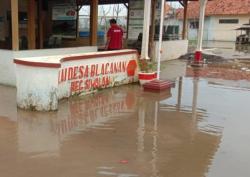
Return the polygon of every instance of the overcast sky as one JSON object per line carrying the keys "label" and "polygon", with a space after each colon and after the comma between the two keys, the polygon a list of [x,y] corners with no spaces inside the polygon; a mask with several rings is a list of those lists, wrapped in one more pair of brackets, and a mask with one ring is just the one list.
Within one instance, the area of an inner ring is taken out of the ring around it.
{"label": "overcast sky", "polygon": [[[103,5],[101,6],[103,7],[99,6],[99,15],[101,16],[103,15],[103,11],[104,9],[105,13],[109,12],[108,15],[108,16],[112,16],[113,14],[113,9],[114,9],[116,5]],[[80,15],[89,15],[89,6],[83,6],[80,12]],[[122,4],[119,5],[119,7],[123,10],[118,14],[121,16],[126,16],[127,14],[127,8]],[[180,8],[181,6],[179,2],[168,2],[169,5],[175,8]]]}

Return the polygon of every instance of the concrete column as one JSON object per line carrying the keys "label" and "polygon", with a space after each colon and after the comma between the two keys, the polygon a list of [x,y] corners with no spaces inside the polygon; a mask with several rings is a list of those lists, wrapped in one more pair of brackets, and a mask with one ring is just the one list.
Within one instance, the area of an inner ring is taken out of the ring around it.
{"label": "concrete column", "polygon": [[35,11],[36,7],[36,3],[35,0],[29,0],[28,3],[28,49],[35,49],[36,47],[36,23],[35,19],[36,15],[35,16],[36,9]]}
{"label": "concrete column", "polygon": [[98,23],[98,0],[91,0],[90,11],[90,35],[91,33],[90,38],[90,45],[92,46],[96,46],[97,44],[97,39]]}
{"label": "concrete column", "polygon": [[11,0],[11,16],[12,32],[12,50],[16,50],[15,51],[19,50],[19,26],[18,17],[19,19],[18,14],[18,0]]}
{"label": "concrete column", "polygon": [[165,9],[165,0],[161,0],[161,10],[160,25],[159,40],[158,48],[157,57],[157,79],[160,79],[160,68],[161,54],[162,50],[161,52],[162,48],[161,50],[162,44],[163,28],[164,19]]}
{"label": "concrete column", "polygon": [[185,39],[187,39],[187,14],[188,4],[188,0],[185,0],[184,3],[184,9],[183,24],[182,37],[183,41]]}
{"label": "concrete column", "polygon": [[141,59],[150,59],[149,56],[148,52],[149,44],[149,30],[150,22],[150,18],[151,12],[150,14],[151,8],[151,0],[144,0],[144,14],[143,31],[142,48],[141,55]]}
{"label": "concrete column", "polygon": [[201,62],[202,58],[202,42],[203,36],[204,26],[205,12],[207,0],[199,0],[200,2],[200,9],[199,26],[198,36],[197,43],[197,48],[195,54],[195,62]]}

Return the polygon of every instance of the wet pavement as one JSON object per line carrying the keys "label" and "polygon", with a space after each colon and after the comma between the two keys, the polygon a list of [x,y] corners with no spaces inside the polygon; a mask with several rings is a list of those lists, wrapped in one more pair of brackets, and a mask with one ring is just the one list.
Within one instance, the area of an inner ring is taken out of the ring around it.
{"label": "wet pavement", "polygon": [[[222,57],[226,59],[250,59],[250,46],[249,44],[243,45],[235,44],[235,42],[217,41],[203,41],[203,53],[207,55],[212,55]],[[194,52],[196,49],[196,43],[194,43],[189,46],[189,52]]]}
{"label": "wet pavement", "polygon": [[[170,91],[159,94],[144,92],[139,85],[131,85],[103,90],[95,94],[82,97],[74,97],[68,100],[61,100],[58,112],[41,113],[21,110],[16,108],[15,97],[16,89],[0,85],[0,177],[145,177],[249,177],[250,171],[249,167],[250,161],[250,133],[249,129],[250,119],[250,74],[245,70],[235,67],[209,65],[201,69],[194,69],[179,61],[168,62],[162,73],[162,78],[175,80],[175,87]],[[173,73],[176,73],[177,80]]]}

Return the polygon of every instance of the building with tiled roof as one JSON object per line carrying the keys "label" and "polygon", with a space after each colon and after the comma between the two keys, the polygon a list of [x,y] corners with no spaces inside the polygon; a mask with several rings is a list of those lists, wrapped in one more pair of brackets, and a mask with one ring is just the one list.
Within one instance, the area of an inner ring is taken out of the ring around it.
{"label": "building with tiled roof", "polygon": [[[204,38],[205,40],[228,41],[235,41],[237,33],[235,29],[240,27],[244,24],[249,23],[250,17],[250,0],[213,0],[207,2],[205,17],[205,21]],[[199,23],[198,21],[199,17],[199,7],[200,9],[199,1],[193,1],[188,4],[187,16],[188,18],[188,35],[189,39],[194,40],[197,38],[197,35]],[[179,21],[180,29],[182,29],[183,9],[177,9],[176,17]]]}
{"label": "building with tiled roof", "polygon": [[[250,15],[250,0],[212,0],[214,1],[209,1],[207,2],[206,11],[206,16],[223,15]],[[199,10],[200,6],[199,5],[199,1],[193,1],[188,4],[188,18],[199,18]],[[183,18],[183,9],[180,9],[178,14],[178,18],[181,19]]]}

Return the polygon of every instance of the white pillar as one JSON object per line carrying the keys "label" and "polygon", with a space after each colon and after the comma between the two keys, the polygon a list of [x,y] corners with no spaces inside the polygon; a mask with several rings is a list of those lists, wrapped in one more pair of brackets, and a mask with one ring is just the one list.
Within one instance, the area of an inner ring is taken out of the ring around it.
{"label": "white pillar", "polygon": [[199,0],[200,4],[200,10],[199,25],[198,37],[197,42],[197,48],[195,56],[195,60],[199,62],[200,60],[201,62],[201,58],[202,44],[203,35],[204,27],[205,12],[207,0]]}
{"label": "white pillar", "polygon": [[141,59],[150,59],[148,54],[149,38],[149,29],[150,23],[151,7],[151,0],[144,0],[144,14],[143,31],[142,48],[141,55]]}
{"label": "white pillar", "polygon": [[158,62],[157,67],[157,79],[160,79],[160,69],[161,53],[162,44],[163,28],[164,17],[165,7],[165,0],[162,0],[161,3],[161,9],[160,24],[159,40],[158,48],[157,61]]}

